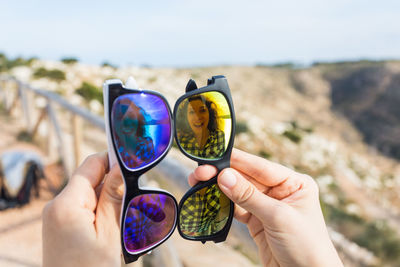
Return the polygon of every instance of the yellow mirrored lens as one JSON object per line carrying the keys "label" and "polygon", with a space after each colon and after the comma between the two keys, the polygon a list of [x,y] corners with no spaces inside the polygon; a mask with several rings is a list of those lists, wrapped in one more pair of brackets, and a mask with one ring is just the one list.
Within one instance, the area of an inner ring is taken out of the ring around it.
{"label": "yellow mirrored lens", "polygon": [[230,210],[230,201],[220,190],[217,184],[213,184],[213,185],[200,189],[188,197],[184,202],[180,211],[180,222],[179,226],[182,233],[189,237],[209,236],[217,233],[222,230],[228,221]]}
{"label": "yellow mirrored lens", "polygon": [[178,140],[178,144],[189,154],[198,158],[213,159],[221,158],[225,152],[229,143],[232,129],[232,120],[228,102],[222,93],[216,92],[207,92],[189,97],[180,103],[177,110],[176,121],[176,128]]}

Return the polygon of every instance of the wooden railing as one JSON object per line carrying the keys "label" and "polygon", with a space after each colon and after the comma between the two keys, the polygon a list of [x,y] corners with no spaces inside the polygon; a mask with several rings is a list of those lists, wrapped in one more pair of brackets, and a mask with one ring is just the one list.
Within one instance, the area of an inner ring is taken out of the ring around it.
{"label": "wooden railing", "polygon": [[[47,132],[48,136],[46,137],[48,144],[47,149],[49,154],[54,155],[54,149],[58,152],[59,159],[62,164],[66,177],[69,177],[72,171],[81,161],[81,147],[83,135],[82,130],[82,119],[94,126],[99,128],[104,131],[105,129],[104,121],[101,117],[94,115],[84,108],[74,106],[57,94],[41,89],[35,88],[12,77],[6,76],[0,76],[0,89],[2,96],[3,106],[8,114],[12,115],[16,108],[22,107],[22,115],[25,121],[27,133],[33,138],[37,135],[40,125],[47,119],[49,123]],[[71,115],[70,123],[72,131],[73,151],[73,158],[67,161],[68,157],[66,154],[63,128],[59,121],[59,117],[55,109],[56,105]],[[39,96],[45,100],[44,106],[36,108],[34,99]],[[56,137],[55,149],[53,145],[53,138],[52,134]]]}
{"label": "wooden railing", "polygon": [[[84,108],[73,105],[57,94],[41,89],[35,88],[12,77],[8,76],[0,76],[0,102],[8,115],[15,116],[15,113],[22,110],[21,115],[23,118],[27,133],[33,138],[38,134],[40,125],[47,119],[49,125],[45,139],[48,142],[47,149],[48,154],[54,153],[55,149],[58,152],[56,156],[60,161],[64,169],[65,177],[65,183],[73,170],[81,162],[83,139],[83,121],[105,132],[104,118],[93,114]],[[155,251],[152,255],[152,261],[160,263],[164,266],[177,267],[182,266],[177,252],[173,244],[169,239],[165,244]],[[162,163],[157,166],[158,170],[166,175],[170,179],[180,184],[184,190],[188,189],[187,185],[181,183],[183,177],[187,177],[189,170],[181,166],[170,159],[165,159]],[[70,115],[70,133],[72,136],[72,145],[73,151],[72,155],[66,153],[66,146],[64,126],[65,123],[60,123],[60,117],[64,118]],[[38,97],[45,100],[41,105],[37,106],[34,100]],[[54,149],[52,140],[53,136],[52,132],[54,132],[56,143]],[[171,166],[173,166],[173,172],[171,172]]]}

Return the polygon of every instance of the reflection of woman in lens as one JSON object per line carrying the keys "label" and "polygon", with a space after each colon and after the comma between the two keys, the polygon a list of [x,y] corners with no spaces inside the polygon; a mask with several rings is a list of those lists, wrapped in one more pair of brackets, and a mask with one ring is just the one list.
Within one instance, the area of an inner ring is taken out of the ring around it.
{"label": "reflection of woman in lens", "polygon": [[115,122],[116,142],[119,154],[127,167],[132,168],[136,168],[142,166],[153,159],[155,154],[153,142],[150,137],[146,136],[145,125],[145,118],[143,109],[137,106],[129,99],[122,99],[118,104],[115,114]]}
{"label": "reflection of woman in lens", "polygon": [[192,96],[184,103],[182,115],[186,117],[180,120],[181,125],[178,125],[178,129],[182,129],[178,134],[179,142],[181,146],[185,151],[194,156],[206,158],[217,158],[223,155],[225,148],[225,136],[224,132],[220,130],[218,126],[216,106],[213,102],[200,95]]}
{"label": "reflection of woman in lens", "polygon": [[167,199],[165,195],[153,194],[146,194],[135,197],[130,203],[126,215],[124,225],[124,239],[126,248],[130,251],[142,250],[146,247],[153,245],[158,242],[160,237],[166,236],[171,230],[174,222],[173,218],[176,211],[171,199]]}
{"label": "reflection of woman in lens", "polygon": [[229,198],[222,194],[216,183],[208,187],[202,189],[196,192],[186,199],[181,209],[180,216],[180,226],[184,235],[191,236],[210,236],[222,230],[228,219],[230,208]]}

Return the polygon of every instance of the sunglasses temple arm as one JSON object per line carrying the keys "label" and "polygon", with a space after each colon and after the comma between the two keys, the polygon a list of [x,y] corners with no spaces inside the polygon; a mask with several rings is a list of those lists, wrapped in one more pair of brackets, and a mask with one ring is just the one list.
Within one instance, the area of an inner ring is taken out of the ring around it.
{"label": "sunglasses temple arm", "polygon": [[109,85],[107,80],[103,85],[103,95],[104,111],[105,127],[107,138],[108,153],[109,165],[110,170],[117,162],[116,154],[114,148],[112,144],[111,132],[110,127],[110,118],[109,113],[110,115],[109,104]]}

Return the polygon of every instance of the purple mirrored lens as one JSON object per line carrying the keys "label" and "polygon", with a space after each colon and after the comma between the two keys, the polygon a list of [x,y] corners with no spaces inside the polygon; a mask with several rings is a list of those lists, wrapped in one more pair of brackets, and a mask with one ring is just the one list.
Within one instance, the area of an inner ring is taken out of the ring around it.
{"label": "purple mirrored lens", "polygon": [[147,93],[133,93],[120,96],[114,101],[111,112],[111,118],[112,132],[119,156],[125,167],[131,170],[135,170],[141,168],[150,164],[164,153],[168,147],[171,136],[171,120],[167,105],[161,97]]}
{"label": "purple mirrored lens", "polygon": [[164,240],[174,228],[176,221],[176,216],[177,210],[175,202],[170,196],[163,194],[145,194],[137,196],[130,201],[126,213],[123,231],[123,237],[126,250],[131,253],[137,254],[158,244]]}

